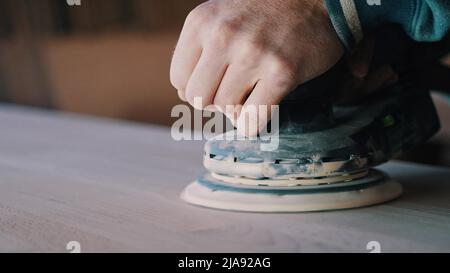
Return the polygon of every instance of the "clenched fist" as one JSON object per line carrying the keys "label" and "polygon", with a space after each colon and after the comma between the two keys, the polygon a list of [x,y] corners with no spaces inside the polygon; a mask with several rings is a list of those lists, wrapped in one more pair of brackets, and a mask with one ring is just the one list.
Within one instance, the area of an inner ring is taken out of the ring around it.
{"label": "clenched fist", "polygon": [[[268,123],[269,115],[259,115],[257,120],[251,120],[258,125],[248,127],[242,114],[247,106],[276,105],[295,87],[325,72],[339,60],[343,53],[343,48],[332,25],[322,0],[211,0],[200,5],[188,15],[173,56],[170,73],[171,82],[178,91],[180,98],[201,109],[217,109],[223,112],[233,121],[239,131],[247,135],[254,135]],[[233,113],[226,113],[226,105],[237,106]],[[194,105],[195,96],[203,100],[200,105]]]}

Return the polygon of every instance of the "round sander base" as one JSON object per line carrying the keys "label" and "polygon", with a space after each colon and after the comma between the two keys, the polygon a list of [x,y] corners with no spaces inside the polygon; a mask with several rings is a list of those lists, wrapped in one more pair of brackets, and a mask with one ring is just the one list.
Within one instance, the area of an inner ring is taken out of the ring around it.
{"label": "round sander base", "polygon": [[227,210],[254,212],[295,212],[322,211],[355,208],[373,205],[383,203],[396,198],[402,194],[402,185],[378,171],[372,170],[368,177],[354,181],[339,183],[342,185],[319,185],[312,187],[291,187],[287,190],[286,187],[254,187],[231,185],[222,181],[215,180],[211,175],[204,175],[188,186],[181,195],[181,198],[188,203],[205,207]]}

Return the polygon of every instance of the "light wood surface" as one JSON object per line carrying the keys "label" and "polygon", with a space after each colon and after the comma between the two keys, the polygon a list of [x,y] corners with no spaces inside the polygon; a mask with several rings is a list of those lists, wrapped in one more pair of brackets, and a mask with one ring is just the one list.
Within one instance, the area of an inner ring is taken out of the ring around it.
{"label": "light wood surface", "polygon": [[167,128],[39,110],[0,105],[0,251],[67,252],[66,245],[69,241],[80,241],[82,252],[103,251],[186,252],[249,252],[302,252],[335,251],[366,252],[367,242],[379,241],[382,252],[450,251],[450,169],[398,162],[391,162],[380,167],[403,184],[406,193],[400,199],[383,205],[359,209],[330,212],[289,214],[239,213],[206,209],[185,204],[178,198],[182,189],[202,171],[202,142],[173,142]]}

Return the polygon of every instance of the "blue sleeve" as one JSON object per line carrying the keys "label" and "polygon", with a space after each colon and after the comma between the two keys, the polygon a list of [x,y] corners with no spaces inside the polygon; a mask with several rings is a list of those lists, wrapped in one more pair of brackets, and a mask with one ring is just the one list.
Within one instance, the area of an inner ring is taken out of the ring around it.
{"label": "blue sleeve", "polygon": [[363,37],[364,33],[372,29],[386,24],[395,23],[401,25],[406,33],[413,39],[420,42],[424,41],[428,42],[441,40],[446,34],[450,26],[450,0],[324,0],[332,22],[337,33],[345,47],[349,49]]}

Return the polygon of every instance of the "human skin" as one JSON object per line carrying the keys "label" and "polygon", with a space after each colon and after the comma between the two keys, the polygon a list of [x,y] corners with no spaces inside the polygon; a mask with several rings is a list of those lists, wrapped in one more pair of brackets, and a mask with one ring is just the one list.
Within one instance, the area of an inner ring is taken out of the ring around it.
{"label": "human skin", "polygon": [[[322,0],[210,0],[198,6],[187,17],[173,56],[170,72],[171,83],[177,89],[180,98],[188,102],[198,109],[214,109],[224,112],[232,121],[240,133],[252,136],[263,130],[271,115],[259,115],[257,120],[247,120],[242,113],[253,106],[266,106],[277,105],[292,90],[297,86],[324,73],[340,59],[344,51],[343,47],[332,25]],[[227,105],[236,106],[232,113],[225,111]],[[199,105],[194,105],[195,97],[203,99]],[[248,122],[256,123],[258,126],[249,126]]]}

